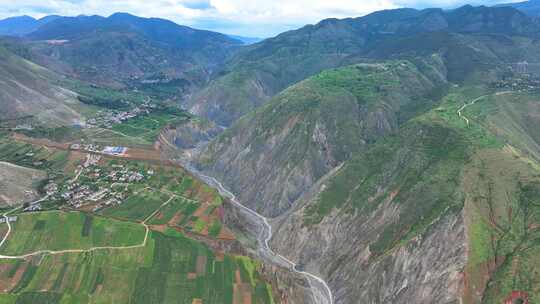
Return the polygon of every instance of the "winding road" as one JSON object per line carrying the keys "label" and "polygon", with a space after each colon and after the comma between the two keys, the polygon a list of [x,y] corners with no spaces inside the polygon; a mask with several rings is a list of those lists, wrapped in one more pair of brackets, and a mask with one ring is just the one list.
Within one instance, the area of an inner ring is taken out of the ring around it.
{"label": "winding road", "polygon": [[[493,94],[488,94],[476,98],[468,103],[466,103],[461,107],[459,108],[457,112],[458,116],[464,120],[465,120],[466,123],[468,127],[470,123],[470,120],[466,117],[463,115],[463,111],[469,106],[473,105],[477,102]],[[512,93],[512,91],[504,91],[500,92],[497,92],[493,95],[498,96],[511,93]]]}
{"label": "winding road", "polygon": [[232,192],[226,189],[221,182],[212,177],[203,174],[186,162],[180,161],[182,166],[209,185],[217,189],[220,195],[229,198],[232,203],[257,223],[260,228],[258,239],[259,248],[258,249],[260,255],[270,263],[278,266],[286,268],[305,277],[309,283],[313,298],[314,304],[333,304],[333,297],[331,289],[325,281],[320,277],[308,272],[304,271],[298,269],[296,263],[275,252],[270,248],[269,243],[272,237],[272,228],[267,218],[240,203]]}

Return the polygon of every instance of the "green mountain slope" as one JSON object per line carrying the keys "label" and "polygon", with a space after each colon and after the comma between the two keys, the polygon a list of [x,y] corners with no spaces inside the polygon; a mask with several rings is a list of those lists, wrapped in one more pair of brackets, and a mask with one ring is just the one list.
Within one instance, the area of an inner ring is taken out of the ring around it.
{"label": "green mountain slope", "polygon": [[429,108],[445,89],[444,70],[435,56],[429,64],[425,63],[422,71],[408,61],[397,61],[379,64],[361,64],[323,72],[287,89],[256,111],[246,116],[211,143],[200,156],[199,161],[201,167],[224,180],[248,204],[266,214],[277,215],[288,209],[296,199],[318,179],[340,163],[348,159],[353,152],[362,150],[382,136],[397,129],[399,125],[415,115]]}
{"label": "green mountain slope", "polygon": [[505,56],[505,51],[520,52],[510,44],[515,44],[511,37],[519,37],[535,45],[539,27],[537,21],[512,8],[494,8],[466,6],[457,10],[445,11],[438,9],[415,10],[411,9],[403,9],[377,12],[361,18],[340,20],[330,19],[293,31],[287,32],[243,49],[228,64],[225,75],[214,80],[203,90],[188,101],[188,105],[194,113],[207,117],[222,125],[228,126],[241,116],[258,107],[276,94],[290,85],[326,69],[364,61],[369,58],[387,59],[392,58],[408,58],[426,54],[438,53],[444,61],[450,75],[450,80],[461,81],[470,79],[475,72],[486,70],[508,62],[509,58]]}
{"label": "green mountain slope", "polygon": [[532,282],[539,265],[534,251],[538,250],[537,233],[538,218],[537,192],[540,188],[540,168],[535,160],[528,158],[513,146],[504,143],[532,136],[524,129],[513,129],[511,133],[492,133],[494,120],[474,115],[474,109],[467,109],[460,118],[457,111],[463,103],[487,93],[486,100],[501,99],[490,108],[504,117],[512,113],[504,103],[511,102],[513,93],[500,94],[474,89],[451,92],[437,108],[406,123],[394,134],[381,139],[363,153],[356,154],[337,171],[324,178],[298,201],[296,208],[280,218],[276,226],[278,230],[273,242],[278,249],[297,259],[311,271],[323,274],[336,290],[336,301],[349,302],[359,298],[375,302],[409,303],[462,301],[466,303],[501,303],[509,299],[537,302],[540,290]]}

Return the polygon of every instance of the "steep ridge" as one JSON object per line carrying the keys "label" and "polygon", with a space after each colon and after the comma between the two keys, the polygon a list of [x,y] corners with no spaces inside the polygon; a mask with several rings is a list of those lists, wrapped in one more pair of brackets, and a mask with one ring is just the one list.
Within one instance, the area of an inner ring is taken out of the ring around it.
{"label": "steep ridge", "polygon": [[[220,125],[229,126],[238,118],[256,108],[287,87],[325,69],[361,62],[368,58],[386,59],[391,58],[413,57],[424,54],[428,49],[430,54],[439,53],[452,73],[450,78],[458,80],[468,79],[470,74],[488,67],[475,63],[481,61],[492,68],[505,59],[497,56],[499,49],[487,46],[485,41],[500,40],[508,36],[537,37],[539,27],[537,21],[512,8],[495,8],[466,6],[455,10],[428,9],[424,10],[404,9],[377,12],[364,17],[352,19],[330,19],[279,35],[243,49],[230,61],[224,75],[212,81],[205,89],[193,96],[187,103],[192,112],[215,121]],[[459,62],[456,58],[467,58],[471,56],[472,66]],[[470,69],[458,69],[454,66],[459,67],[466,66]],[[507,43],[504,39],[498,44]]]}
{"label": "steep ridge", "polygon": [[279,219],[275,225],[277,232],[272,244],[312,272],[321,274],[331,286],[335,296],[335,303],[356,303],[356,299],[361,299],[367,303],[450,303],[458,299],[461,293],[460,273],[466,262],[464,227],[460,212],[461,194],[458,187],[462,168],[462,158],[468,151],[463,138],[460,134],[437,123],[423,122],[410,123],[397,135],[377,144],[367,152],[345,163],[344,167],[301,199],[297,209]]}
{"label": "steep ridge", "polygon": [[[537,302],[538,288],[530,281],[539,264],[533,253],[537,248],[538,207],[535,196],[540,186],[538,163],[504,142],[530,136],[521,129],[513,129],[512,133],[491,133],[492,122],[484,116],[474,116],[476,109],[466,110],[470,125],[456,114],[464,99],[479,95],[473,91],[450,92],[440,107],[408,122],[397,133],[380,140],[364,153],[355,155],[334,175],[316,185],[299,200],[296,208],[275,221],[276,233],[272,245],[292,259],[301,262],[310,272],[321,274],[333,289],[336,303],[355,303],[357,298],[369,303],[502,303],[510,299]],[[512,94],[488,93],[483,106],[492,98],[511,100]],[[505,116],[509,112],[498,102],[498,107]]]}
{"label": "steep ridge", "polygon": [[500,4],[496,6],[500,7],[513,7],[530,15],[535,16],[540,16],[540,1],[536,0],[530,0],[526,1],[513,3]]}
{"label": "steep ridge", "polygon": [[137,84],[141,82],[150,83],[168,82],[181,79],[192,85],[201,85],[236,48],[242,45],[242,43],[223,34],[186,27],[167,20],[154,18],[142,18],[124,13],[116,13],[107,18],[99,16],[62,17],[49,22],[26,36],[33,41],[32,46],[36,54],[35,59],[41,64],[82,79],[106,85],[124,86],[133,82]]}
{"label": "steep ridge", "polygon": [[0,20],[0,36],[23,36],[28,34],[36,30],[41,26],[60,17],[55,15],[51,15],[38,19],[28,16],[24,16],[12,17]]}
{"label": "steep ridge", "polygon": [[[220,180],[235,193],[241,202],[268,216],[277,217],[272,223],[275,233],[270,246],[307,271],[328,282],[337,303],[355,303],[360,299],[368,303],[499,303],[514,296],[533,301],[537,293],[524,269],[525,265],[536,267],[537,262],[531,254],[535,237],[537,221],[533,196],[537,188],[538,165],[537,96],[534,92],[539,43],[531,29],[538,27],[536,21],[513,9],[475,8],[469,6],[450,12],[423,10],[423,21],[416,23],[418,10],[383,11],[361,19],[385,35],[373,35],[362,52],[346,58],[370,63],[328,70],[293,85],[240,119],[208,145],[196,160],[200,168]],[[387,58],[405,58],[416,73],[401,74],[402,78],[382,77],[374,71],[354,73],[354,69],[390,65],[378,63]],[[245,64],[241,77],[234,70],[225,76],[235,81],[220,83],[220,89],[230,87],[243,95],[243,76],[250,75]],[[262,62],[276,54],[300,62],[296,57],[280,50],[269,50],[251,63]],[[230,95],[222,95],[212,107],[220,116]],[[260,77],[255,92],[267,92]],[[321,23],[344,25],[345,21],[329,20]],[[342,164],[342,169],[328,177],[324,175]],[[422,30],[422,26],[436,29],[440,25],[437,31]],[[458,110],[469,103],[468,107],[458,116]],[[290,62],[287,68],[299,67]]]}
{"label": "steep ridge", "polygon": [[0,45],[0,107],[4,110],[0,111],[0,119],[3,124],[12,121],[28,119],[43,125],[56,126],[63,126],[80,124],[86,107],[77,100],[77,94],[59,85],[60,76],[13,53],[2,45]]}
{"label": "steep ridge", "polygon": [[414,64],[407,61],[399,61],[377,64],[361,64],[323,72],[304,81],[284,91],[260,109],[246,116],[211,143],[198,158],[200,168],[224,181],[238,196],[241,201],[266,215],[275,216],[290,208],[294,201],[315,182],[333,168],[350,157],[352,151],[362,151],[379,137],[396,130],[401,123],[430,106],[431,100],[435,100],[445,90],[444,69],[435,57],[432,64],[420,71]]}

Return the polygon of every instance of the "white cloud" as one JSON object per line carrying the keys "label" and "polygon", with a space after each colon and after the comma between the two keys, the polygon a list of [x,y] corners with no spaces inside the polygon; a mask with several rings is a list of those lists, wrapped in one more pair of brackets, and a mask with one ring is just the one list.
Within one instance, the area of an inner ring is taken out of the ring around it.
{"label": "white cloud", "polygon": [[83,14],[89,15],[96,14],[107,16],[115,12],[126,12],[145,17],[158,17],[170,19],[178,23],[243,35],[268,36],[309,23],[314,23],[322,19],[332,17],[340,18],[361,16],[377,10],[409,6],[419,7],[436,6],[448,7],[460,5],[470,2],[488,4],[495,4],[503,0],[472,0],[468,1],[458,0],[152,0],[42,0],[0,0],[0,18],[25,14],[37,17],[53,14],[72,16]]}

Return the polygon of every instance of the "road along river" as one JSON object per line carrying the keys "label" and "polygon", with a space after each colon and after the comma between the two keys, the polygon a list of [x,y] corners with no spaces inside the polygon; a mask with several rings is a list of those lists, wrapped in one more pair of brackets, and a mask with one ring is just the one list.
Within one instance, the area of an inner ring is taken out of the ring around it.
{"label": "road along river", "polygon": [[258,249],[260,256],[268,262],[274,265],[286,268],[305,277],[309,284],[312,294],[314,304],[333,304],[333,299],[332,292],[327,283],[321,278],[308,272],[299,270],[296,264],[285,257],[275,252],[270,248],[269,243],[272,237],[272,228],[267,218],[240,203],[234,194],[225,188],[219,181],[212,177],[203,174],[196,169],[191,165],[184,161],[180,162],[187,170],[200,179],[217,190],[223,196],[229,199],[233,205],[240,209],[245,216],[246,216],[259,227],[259,231],[257,239],[259,248]]}

